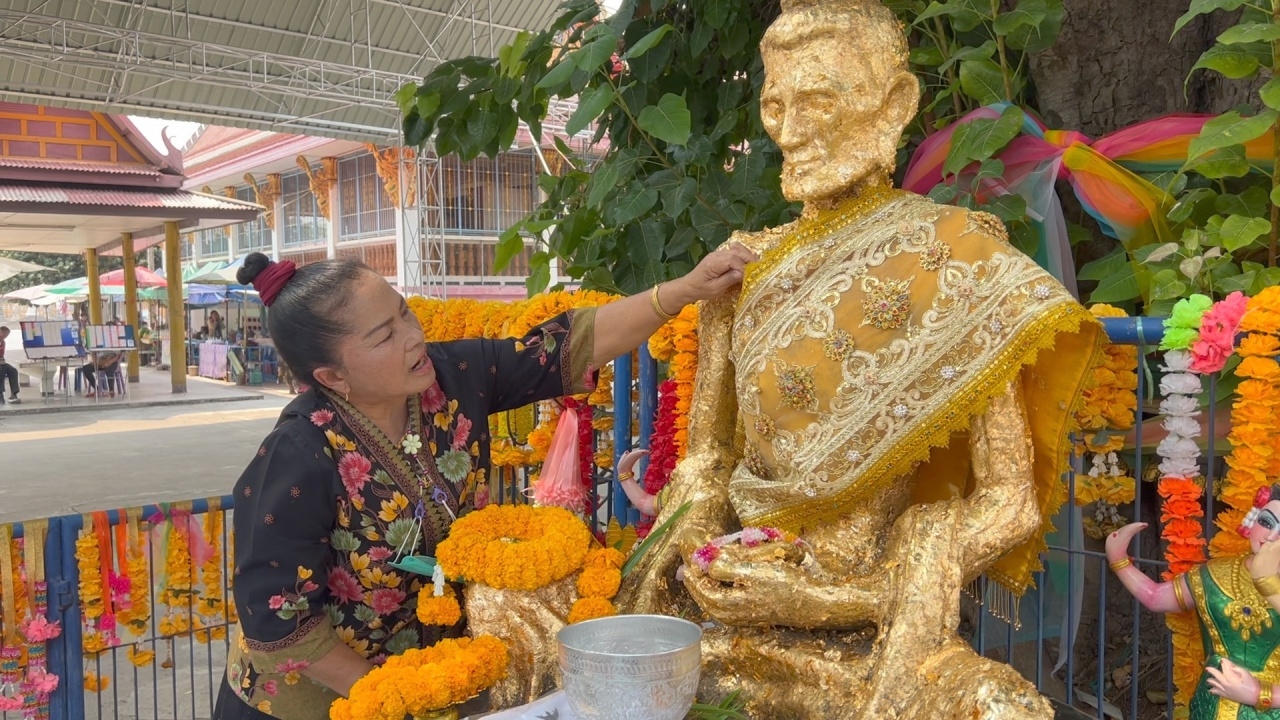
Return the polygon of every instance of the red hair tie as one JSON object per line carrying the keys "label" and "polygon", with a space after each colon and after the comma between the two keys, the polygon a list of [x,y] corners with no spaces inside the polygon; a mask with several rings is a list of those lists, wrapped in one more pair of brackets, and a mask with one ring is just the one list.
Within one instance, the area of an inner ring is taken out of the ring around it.
{"label": "red hair tie", "polygon": [[290,260],[280,262],[272,262],[252,280],[253,287],[257,290],[264,305],[271,306],[296,271],[296,264]]}

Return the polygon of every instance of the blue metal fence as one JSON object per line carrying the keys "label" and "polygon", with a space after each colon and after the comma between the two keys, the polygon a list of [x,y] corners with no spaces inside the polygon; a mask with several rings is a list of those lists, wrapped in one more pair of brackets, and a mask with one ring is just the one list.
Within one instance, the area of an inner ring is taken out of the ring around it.
{"label": "blue metal fence", "polygon": [[[1172,699],[1171,644],[1165,624],[1121,592],[1110,574],[1100,547],[1089,547],[1080,533],[1081,509],[1069,502],[1058,518],[1037,586],[1021,600],[1019,629],[972,605],[968,609],[965,629],[979,653],[1010,662],[1050,696],[1104,719],[1109,708],[1127,718],[1173,717],[1172,705],[1160,699]],[[66,516],[49,519],[44,563],[50,598],[49,617],[62,623],[63,634],[48,647],[49,669],[61,676],[61,684],[50,700],[53,720],[130,717],[207,718],[223,675],[229,632],[215,640],[210,632],[201,651],[192,633],[163,633],[158,625],[159,603],[151,597],[152,617],[138,648],[158,652],[151,666],[135,668],[125,656],[130,646],[114,647],[88,661],[84,653],[75,545],[88,516]],[[613,448],[614,462],[634,444],[647,447],[657,406],[659,366],[642,347],[635,378],[630,357],[615,363]],[[595,525],[602,530],[613,517],[624,525],[639,519],[609,471],[597,473]],[[1140,364],[1160,338],[1162,325],[1159,319],[1105,320],[1112,341],[1139,346]],[[1151,516],[1154,483],[1143,483],[1142,407],[1149,381],[1143,367],[1139,367],[1137,450],[1131,467],[1138,486],[1131,514],[1136,519]],[[227,497],[178,504],[196,516],[217,508],[227,511],[221,530],[225,557],[230,555],[228,527],[234,499]],[[1206,537],[1213,536],[1213,486],[1217,462],[1211,441],[1208,455]],[[81,680],[86,670],[113,678],[114,684],[103,692],[84,692]],[[1135,562],[1146,571],[1157,573],[1166,565],[1158,552],[1144,554],[1141,546],[1134,549]],[[134,508],[126,517],[149,517],[170,512],[174,505]],[[231,562],[223,557],[223,597],[230,599]],[[1113,607],[1128,607],[1130,618],[1108,618],[1108,597]],[[515,486],[509,496],[500,490],[494,496],[498,502],[518,501],[523,497]],[[154,574],[164,561],[150,543],[153,594]],[[122,511],[111,511],[108,519],[113,526],[127,521]],[[526,485],[529,472],[521,471],[513,485]],[[1079,465],[1068,479],[1073,498]],[[1207,386],[1212,400],[1217,386],[1211,377]],[[161,649],[173,664],[162,668]],[[21,538],[23,524],[15,524],[14,535]],[[1157,521],[1145,535],[1154,536]],[[1212,412],[1208,437],[1213,438]],[[633,413],[633,392],[639,396]]]}

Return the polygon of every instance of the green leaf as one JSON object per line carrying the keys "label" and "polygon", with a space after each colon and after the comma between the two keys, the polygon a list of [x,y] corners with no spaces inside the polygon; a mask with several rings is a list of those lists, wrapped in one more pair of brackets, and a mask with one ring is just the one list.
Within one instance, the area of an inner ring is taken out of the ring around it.
{"label": "green leaf", "polygon": [[1268,65],[1271,58],[1269,46],[1258,43],[1243,43],[1234,45],[1216,45],[1204,52],[1191,70],[1204,69],[1213,70],[1230,79],[1242,79],[1250,77],[1256,73],[1260,66]]}
{"label": "green leaf", "polygon": [[414,147],[421,147],[429,139],[432,129],[431,124],[420,115],[414,108],[410,113],[404,116],[402,123],[402,130],[406,145]]}
{"label": "green leaf", "polygon": [[631,222],[648,212],[657,202],[659,198],[658,192],[650,188],[642,186],[639,182],[633,181],[626,186],[606,212],[606,218],[615,226],[619,227]]}
{"label": "green leaf", "polygon": [[642,56],[654,47],[673,29],[670,24],[665,24],[660,27],[650,32],[644,36],[629,48],[623,56],[623,60],[628,60]]}
{"label": "green leaf", "polygon": [[1220,232],[1223,247],[1231,253],[1250,245],[1258,238],[1270,232],[1270,223],[1266,219],[1237,215],[1231,215],[1223,222]]}
{"label": "green leaf", "polygon": [[1024,0],[1016,5],[1012,10],[999,14],[995,19],[993,25],[994,32],[1000,36],[1006,36],[1018,29],[1026,26],[1037,27],[1046,18],[1046,10],[1042,3],[1038,3],[1033,0]]}
{"label": "green leaf", "polygon": [[597,25],[596,28],[604,28],[610,30],[601,36],[569,54],[570,57],[577,68],[589,72],[593,71],[599,68],[611,58],[617,50],[618,38],[607,25]]}
{"label": "green leaf", "polygon": [[1251,295],[1255,295],[1270,287],[1280,285],[1280,268],[1272,267],[1265,267],[1259,271],[1248,293]]}
{"label": "green leaf", "polygon": [[1261,99],[1266,106],[1274,110],[1280,110],[1280,77],[1271,77],[1259,90],[1259,94]]}
{"label": "green leaf", "polygon": [[1207,188],[1199,188],[1182,195],[1168,212],[1167,217],[1171,222],[1180,223],[1190,218],[1199,203],[1216,195],[1214,190]]}
{"label": "green leaf", "polygon": [[492,271],[496,274],[500,274],[509,264],[511,260],[522,252],[524,248],[524,239],[521,233],[523,223],[517,223],[506,230],[501,234],[495,248],[495,256]]}
{"label": "green leaf", "polygon": [[1020,110],[1010,107],[997,119],[978,119],[962,124],[957,127],[952,140],[952,144],[943,168],[943,176],[956,175],[971,163],[985,161],[1001,150],[1020,133],[1022,122],[1022,114]]}
{"label": "green leaf", "polygon": [[1280,39],[1280,25],[1272,23],[1242,23],[1231,27],[1218,36],[1217,42],[1228,45],[1232,44],[1258,42],[1270,42]]}
{"label": "green leaf", "polygon": [[650,549],[670,531],[672,527],[693,505],[692,500],[683,504],[665,521],[653,529],[645,539],[633,551],[621,570],[623,578],[631,573]]}
{"label": "green leaf", "polygon": [[953,61],[957,61],[963,58],[956,58],[952,61],[947,61],[942,52],[935,44],[922,47],[912,48],[909,53],[909,62],[915,65],[930,68],[937,67],[943,64],[945,60],[948,67]]}
{"label": "green leaf", "polygon": [[1246,4],[1247,0],[1192,0],[1189,9],[1176,21],[1173,33],[1175,35],[1188,23],[1196,17],[1200,15],[1209,13],[1215,10],[1233,11]]}
{"label": "green leaf", "polygon": [[407,114],[416,102],[418,87],[416,83],[406,83],[400,87],[394,95],[395,100],[402,114]]}
{"label": "green leaf", "polygon": [[997,54],[997,44],[993,41],[989,40],[979,46],[962,46],[948,59],[937,67],[939,72],[945,72],[954,64],[965,60],[976,59],[991,59]]}
{"label": "green leaf", "polygon": [[531,255],[529,264],[530,270],[529,275],[526,279],[526,287],[530,296],[535,295],[545,290],[550,283],[550,258],[545,252],[539,251]]}
{"label": "green leaf", "polygon": [[691,177],[685,177],[676,188],[662,192],[663,212],[671,218],[679,217],[693,202],[697,189],[697,181]]}
{"label": "green leaf", "polygon": [[1194,159],[1212,150],[1243,144],[1262,135],[1272,127],[1280,115],[1276,110],[1267,109],[1252,117],[1241,117],[1237,111],[1231,111],[1209,121],[1204,125],[1199,136],[1191,141],[1189,149],[1189,158]]}
{"label": "green leaf", "polygon": [[671,145],[684,145],[690,138],[691,116],[683,97],[668,92],[660,98],[658,104],[645,107],[637,118],[637,125],[645,132]]}
{"label": "green leaf", "polygon": [[652,286],[661,280],[663,253],[663,248],[670,234],[667,226],[663,221],[656,218],[649,218],[633,228],[637,228],[635,233],[628,233],[629,251],[633,264],[643,279],[642,285]]}
{"label": "green leaf", "polygon": [[1262,217],[1269,212],[1267,191],[1260,186],[1254,185],[1238,195],[1232,194],[1221,195],[1215,200],[1214,209],[1218,214],[1227,215],[1243,215],[1251,217]]}
{"label": "green leaf", "polygon": [[1165,269],[1156,273],[1152,278],[1151,300],[1168,300],[1182,298],[1188,293],[1189,287],[1179,276],[1179,272],[1172,269]]}
{"label": "green leaf", "polygon": [[1190,161],[1184,169],[1189,171],[1193,171],[1209,179],[1218,179],[1243,177],[1249,173],[1251,167],[1245,155],[1244,147],[1239,145],[1219,149],[1201,158]]}
{"label": "green leaf", "polygon": [[1101,279],[1098,285],[1090,295],[1090,303],[1115,303],[1134,299],[1140,296],[1140,288],[1135,274],[1131,264],[1126,261],[1123,267],[1112,274]]}
{"label": "green leaf", "polygon": [[535,87],[541,89],[551,90],[560,87],[569,81],[576,67],[574,62],[569,61],[569,58],[565,57],[552,67],[537,83]]}
{"label": "green leaf", "polygon": [[588,193],[585,206],[592,208],[597,208],[618,184],[619,166],[612,158],[606,158],[594,171],[588,184]]}
{"label": "green leaf", "polygon": [[1129,259],[1123,247],[1117,246],[1112,252],[1105,256],[1085,264],[1077,275],[1080,280],[1087,280],[1100,281],[1115,274],[1125,267],[1130,265]]}
{"label": "green leaf", "polygon": [[1280,186],[1276,186],[1271,190],[1269,197],[1271,203],[1277,206],[1280,206]]}
{"label": "green leaf", "polygon": [[565,124],[565,133],[570,136],[576,135],[584,129],[599,116],[614,101],[616,97],[613,87],[608,84],[601,84],[580,97],[578,106]]}
{"label": "green leaf", "polygon": [[1010,194],[998,198],[991,202],[984,205],[982,209],[995,215],[1007,223],[1021,220],[1026,217],[1027,207],[1025,200],[1020,195]]}
{"label": "green leaf", "polygon": [[991,60],[982,57],[960,62],[960,85],[963,93],[981,105],[987,105],[1006,100],[1003,75],[1000,66]]}
{"label": "green leaf", "polygon": [[1009,47],[1023,52],[1038,53],[1048,49],[1056,42],[1064,20],[1064,12],[1062,0],[1020,0],[1018,7],[1021,8],[1025,5],[1033,6],[1034,10],[1043,12],[1043,18],[1035,25],[1024,25],[1011,31],[1006,38],[1006,43]]}

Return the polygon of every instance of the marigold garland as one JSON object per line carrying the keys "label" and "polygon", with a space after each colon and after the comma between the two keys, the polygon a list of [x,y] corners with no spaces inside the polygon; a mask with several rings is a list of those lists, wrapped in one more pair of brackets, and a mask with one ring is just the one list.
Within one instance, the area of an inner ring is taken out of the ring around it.
{"label": "marigold garland", "polygon": [[445,586],[443,595],[438,596],[434,595],[434,584],[428,583],[419,591],[416,612],[418,620],[426,625],[434,625],[450,627],[458,623],[461,618],[461,608],[454,590],[449,586]]}
{"label": "marigold garland", "polygon": [[170,523],[168,543],[165,564],[165,581],[159,596],[159,602],[167,606],[166,616],[161,620],[160,628],[162,635],[185,636],[192,628],[191,606],[195,592],[194,562],[190,552],[187,523],[175,520]]}
{"label": "marigold garland", "polygon": [[454,523],[447,538],[437,546],[437,560],[449,579],[477,583],[498,589],[534,590],[566,577],[580,568],[588,552],[593,537],[586,525],[570,511],[556,507],[535,507],[521,505],[491,505],[462,517]]}
{"label": "marigold garland", "polygon": [[[1115,507],[1134,500],[1135,482],[1121,467],[1116,452],[1123,447],[1125,432],[1133,427],[1137,406],[1137,347],[1113,344],[1106,347],[1103,361],[1094,370],[1093,383],[1084,392],[1075,416],[1084,437],[1084,449],[1094,454],[1088,474],[1077,479],[1075,503],[1082,506],[1096,503],[1095,516],[1084,520],[1085,531],[1094,538],[1104,537],[1124,522]],[[1095,317],[1127,317],[1125,311],[1100,303],[1089,308]]]}
{"label": "marigold garland", "polygon": [[593,550],[584,558],[583,570],[576,583],[576,588],[580,597],[571,608],[568,620],[569,624],[595,618],[616,615],[616,609],[610,601],[618,592],[621,582],[621,568],[625,562],[625,558],[620,551],[607,547]]}
{"label": "marigold garland", "polygon": [[1223,532],[1216,533],[1210,544],[1211,555],[1218,557],[1240,556],[1249,553],[1248,541],[1235,531],[1250,507],[1256,492],[1280,474],[1280,427],[1275,414],[1280,411],[1280,380],[1277,376],[1275,358],[1280,350],[1280,287],[1269,287],[1248,301],[1239,329],[1250,334],[1239,344],[1238,353],[1244,358],[1234,372],[1242,378],[1232,410],[1232,428],[1229,438],[1234,448],[1226,460],[1228,470],[1222,484],[1220,496],[1227,507],[1216,516],[1215,523]]}
{"label": "marigold garland", "polygon": [[131,525],[127,532],[128,546],[126,554],[126,574],[129,580],[129,601],[117,614],[117,621],[135,635],[142,636],[147,632],[151,617],[149,565],[147,555],[146,534],[139,532],[136,525]]}
{"label": "marigold garland", "polygon": [[402,654],[389,657],[384,664],[365,675],[353,685],[348,698],[336,700],[330,708],[330,720],[402,720],[407,716],[421,716],[428,712],[446,709],[472,698],[506,676],[509,657],[505,642],[488,635],[475,638],[446,639],[427,649],[411,649]]}

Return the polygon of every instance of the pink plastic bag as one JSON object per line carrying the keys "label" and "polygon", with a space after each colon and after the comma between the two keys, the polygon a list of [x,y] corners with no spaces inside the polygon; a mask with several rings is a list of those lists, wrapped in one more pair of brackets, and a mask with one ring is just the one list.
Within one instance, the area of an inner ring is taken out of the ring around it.
{"label": "pink plastic bag", "polygon": [[561,414],[538,480],[533,489],[534,503],[540,506],[559,506],[578,513],[583,512],[585,500],[585,489],[582,483],[579,459],[579,425],[576,410],[566,408]]}

